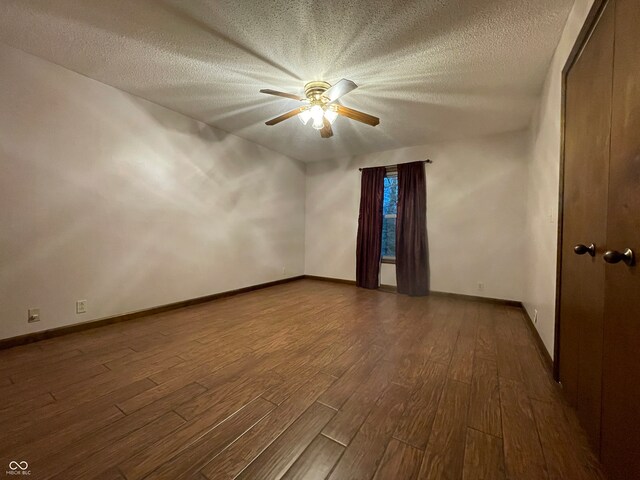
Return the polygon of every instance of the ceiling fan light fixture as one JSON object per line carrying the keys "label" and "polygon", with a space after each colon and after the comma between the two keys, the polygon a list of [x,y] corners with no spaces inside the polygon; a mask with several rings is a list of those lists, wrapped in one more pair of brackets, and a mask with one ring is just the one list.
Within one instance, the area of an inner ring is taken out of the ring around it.
{"label": "ceiling fan light fixture", "polygon": [[302,110],[298,117],[303,124],[306,125],[311,118],[312,115],[310,109],[306,109]]}
{"label": "ceiling fan light fixture", "polygon": [[302,102],[304,105],[269,120],[265,124],[269,126],[276,125],[294,116],[298,116],[303,125],[307,125],[312,120],[312,127],[320,132],[320,136],[325,139],[333,137],[332,125],[339,115],[374,127],[380,123],[379,118],[344,106],[337,103],[342,97],[358,87],[354,82],[343,78],[334,85],[324,81],[316,81],[308,82],[304,87],[304,97],[294,94],[268,89],[260,89],[261,93],[282,97]]}
{"label": "ceiling fan light fixture", "polygon": [[313,120],[313,125],[312,123],[313,128],[319,130],[324,127],[324,120],[325,112],[321,105],[315,105],[311,107],[310,112],[311,117]]}
{"label": "ceiling fan light fixture", "polygon": [[331,106],[326,109],[324,116],[328,121],[332,125],[338,116],[338,114],[337,109],[336,109]]}

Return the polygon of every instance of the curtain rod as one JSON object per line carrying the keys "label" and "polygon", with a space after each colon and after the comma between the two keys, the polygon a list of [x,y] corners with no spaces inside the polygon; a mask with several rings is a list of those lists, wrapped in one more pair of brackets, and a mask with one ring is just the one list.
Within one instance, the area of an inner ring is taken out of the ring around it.
{"label": "curtain rod", "polygon": [[[432,160],[428,159],[424,160],[421,161],[427,164],[432,164],[433,162]],[[382,166],[385,168],[397,167],[398,165],[399,164],[395,164],[393,165],[388,165]],[[362,171],[366,168],[359,168],[359,171]],[[365,167],[368,168],[376,168],[374,167]],[[407,162],[410,163],[412,162]]]}

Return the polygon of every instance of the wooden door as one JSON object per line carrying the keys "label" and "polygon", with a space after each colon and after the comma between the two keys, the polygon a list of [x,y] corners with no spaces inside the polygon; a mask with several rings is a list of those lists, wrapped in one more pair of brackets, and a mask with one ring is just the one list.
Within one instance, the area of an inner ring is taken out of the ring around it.
{"label": "wooden door", "polygon": [[[606,265],[605,321],[604,328],[602,435],[601,459],[612,480],[640,479],[640,270],[638,266],[629,266],[623,262]],[[636,255],[640,254],[640,0],[617,0],[615,16],[615,45],[608,211],[607,248],[621,252],[630,247]]]}
{"label": "wooden door", "polygon": [[[611,1],[604,10],[583,50],[567,75],[566,94],[562,253],[561,287],[560,291],[559,376],[568,400],[577,409],[578,415],[595,449],[600,445],[601,368],[603,333],[605,267],[602,258],[606,240],[612,72],[613,67],[614,9]],[[587,252],[579,255],[573,250],[576,245],[588,246],[593,243],[597,253],[593,257]]]}

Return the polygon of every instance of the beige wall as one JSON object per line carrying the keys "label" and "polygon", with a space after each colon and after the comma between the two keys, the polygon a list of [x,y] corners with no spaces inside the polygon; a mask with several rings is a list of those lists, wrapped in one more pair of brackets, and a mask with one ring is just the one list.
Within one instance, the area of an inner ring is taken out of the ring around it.
{"label": "beige wall", "polygon": [[548,351],[553,355],[556,286],[557,236],[561,124],[561,96],[562,70],[594,0],[576,0],[549,69],[539,105],[532,121],[528,173],[527,230],[527,243],[528,265],[526,269],[524,304],[530,316],[534,318],[537,310],[537,322],[536,327]]}
{"label": "beige wall", "polygon": [[[427,213],[432,283],[433,290],[514,300],[522,299],[524,278],[523,249],[525,220],[527,131],[470,140],[413,147],[355,157],[309,164],[307,168],[305,273],[309,274],[351,280],[355,279],[355,248],[360,188],[358,167],[392,164],[428,158],[435,162],[427,167],[428,209]],[[395,284],[394,266],[383,265],[381,279],[383,284]],[[479,290],[478,283],[484,283],[484,290]]]}
{"label": "beige wall", "polygon": [[[304,261],[304,166],[293,160],[27,54],[0,44],[0,339],[303,274]],[[27,324],[27,308],[41,308],[41,322]],[[88,314],[75,315],[75,301],[88,300]]]}

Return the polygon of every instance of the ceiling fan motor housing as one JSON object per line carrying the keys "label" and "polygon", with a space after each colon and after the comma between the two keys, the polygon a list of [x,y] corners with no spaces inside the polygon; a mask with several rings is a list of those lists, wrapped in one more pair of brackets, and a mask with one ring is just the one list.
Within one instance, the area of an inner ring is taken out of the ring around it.
{"label": "ceiling fan motor housing", "polygon": [[319,101],[324,92],[332,86],[328,83],[323,81],[313,81],[306,84],[304,88],[305,96],[311,101]]}

